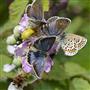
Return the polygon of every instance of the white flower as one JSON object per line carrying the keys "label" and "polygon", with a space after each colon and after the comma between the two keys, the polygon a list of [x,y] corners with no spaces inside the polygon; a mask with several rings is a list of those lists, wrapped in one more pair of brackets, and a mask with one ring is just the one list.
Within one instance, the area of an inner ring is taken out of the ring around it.
{"label": "white flower", "polygon": [[14,68],[15,70],[16,65],[12,64],[11,65],[9,64],[5,64],[3,68],[4,73],[5,72],[9,72],[13,70]]}
{"label": "white flower", "polygon": [[14,55],[15,47],[17,46],[13,45],[8,45],[7,48],[8,52],[13,55]]}
{"label": "white flower", "polygon": [[8,88],[8,90],[23,90],[23,88],[22,87],[18,87],[16,84],[15,86],[13,82],[11,82]]}

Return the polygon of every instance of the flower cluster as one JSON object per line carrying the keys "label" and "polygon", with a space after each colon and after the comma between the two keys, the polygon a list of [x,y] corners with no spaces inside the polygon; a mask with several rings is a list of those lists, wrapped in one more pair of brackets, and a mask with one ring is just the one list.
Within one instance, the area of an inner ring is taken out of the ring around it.
{"label": "flower cluster", "polygon": [[[46,24],[46,21],[44,19],[40,20],[38,16],[39,15],[36,15],[37,19],[33,16],[36,14],[36,13],[34,9],[33,10],[33,6],[36,4],[31,4],[33,5],[29,5],[25,8],[27,9],[30,8],[31,12],[33,12],[34,13],[30,16],[25,12],[20,21],[18,25],[14,28],[13,33],[12,35],[8,37],[6,42],[7,42],[8,45],[7,48],[8,51],[14,58],[12,62],[12,64],[8,64],[4,65],[3,71],[4,70],[6,72],[10,72],[14,70],[15,70],[17,74],[16,76],[17,78],[19,74],[20,75],[25,74],[25,77],[29,75],[34,77],[34,79],[28,82],[32,82],[38,79],[41,79],[42,77],[43,72],[47,72],[46,73],[50,72],[51,68],[53,64],[52,57],[55,52],[54,53],[55,49],[55,48],[57,44],[58,43],[54,44],[55,40],[55,37],[50,37],[46,38],[48,37],[41,32],[43,31],[40,31],[44,24]],[[18,90],[20,88],[21,88],[20,90],[23,88],[23,83],[19,88],[18,85],[19,83],[14,82],[14,80],[12,81],[8,89],[9,90],[13,89]],[[46,46],[42,46],[42,44],[46,44]],[[41,44],[40,44],[37,42],[41,42]],[[50,42],[50,46],[48,45]],[[42,15],[41,18],[43,18]],[[46,48],[45,49],[45,50],[42,49]],[[22,83],[24,82],[23,80]],[[47,41],[48,39],[48,43]]]}
{"label": "flower cluster", "polygon": [[[38,40],[39,37],[31,35],[35,32],[34,30],[30,28],[30,24],[28,28],[29,21],[28,23],[29,19],[29,18],[25,13],[21,20],[19,24],[20,25],[17,25],[14,29],[14,35],[9,36],[7,39],[7,43],[9,44],[7,48],[9,53],[13,55],[14,57],[13,63],[11,66],[7,65],[9,66],[7,67],[11,69],[10,70],[6,70],[6,68],[7,69],[5,64],[4,69],[4,71],[8,72],[12,70],[16,67],[14,66],[13,68],[13,65],[14,63],[14,65],[20,65],[21,63],[23,71],[26,73],[31,73],[34,61],[32,60],[35,60],[36,64],[38,59],[38,58],[42,56],[41,55],[39,56],[40,53],[38,49],[37,51],[34,46],[33,46],[36,40]],[[52,64],[53,66],[53,61],[52,61],[50,56],[48,54],[48,56],[44,58],[46,59],[45,62],[44,71],[47,72],[49,72],[51,68]],[[52,53],[55,51],[50,51],[48,52]],[[16,33],[16,35],[19,34],[21,35],[15,36]],[[30,56],[30,62],[28,59]],[[12,39],[13,37],[15,40],[15,41]],[[10,68],[10,67],[12,67],[12,69]],[[56,46],[52,47],[53,48]],[[50,49],[53,50],[55,49]],[[40,37],[41,39],[41,36]],[[19,39],[16,39],[17,38]]]}
{"label": "flower cluster", "polygon": [[[64,33],[64,29],[70,24],[71,20],[67,18],[55,16],[50,18],[47,20],[45,20],[43,16],[44,12],[43,12],[41,3],[37,1],[35,1],[31,4],[27,5],[25,12],[20,21],[18,25],[14,28],[13,33],[12,35],[7,38],[7,45],[8,43],[7,49],[10,54],[13,55],[14,59],[12,62],[12,64],[8,64],[4,65],[4,69],[2,69],[6,72],[9,72],[15,70],[17,74],[13,81],[10,85],[8,89],[8,90],[12,90],[13,87],[14,89],[15,90],[22,90],[22,89],[26,84],[28,81],[26,80],[30,77],[34,77],[33,80],[29,81],[29,83],[31,83],[38,79],[41,79],[44,72],[49,73],[54,63],[52,59],[53,59],[54,55],[58,52],[59,48],[61,47],[65,53],[65,55],[72,56],[76,54],[81,48],[85,46],[87,40],[83,37],[71,34],[66,34]],[[80,44],[81,42],[81,46]],[[18,80],[20,81],[17,81]]]}

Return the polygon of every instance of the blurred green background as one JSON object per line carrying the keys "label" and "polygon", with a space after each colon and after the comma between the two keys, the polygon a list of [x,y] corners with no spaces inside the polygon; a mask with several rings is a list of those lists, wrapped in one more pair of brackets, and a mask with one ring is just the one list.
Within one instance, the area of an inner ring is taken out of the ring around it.
{"label": "blurred green background", "polygon": [[[80,50],[78,54],[72,57],[69,57],[65,56],[63,52],[61,50],[55,57],[54,61],[54,65],[51,72],[47,75],[45,74],[43,75],[43,79],[38,81],[31,85],[30,85],[23,90],[90,90],[90,0],[51,0],[54,4],[52,8],[50,8],[54,10],[56,9],[57,13],[58,16],[64,16],[70,18],[72,21],[70,25],[67,29],[66,32],[71,33],[73,33],[86,37],[88,41],[85,47],[81,50]],[[13,33],[13,29],[15,25],[17,25],[24,11],[25,7],[28,2],[28,0],[0,0],[0,90],[7,90],[8,85],[10,81],[8,78],[10,78],[15,74],[13,73],[4,73],[2,69],[4,64],[9,63],[11,63],[12,59],[12,57],[8,54],[6,44],[6,37]],[[43,4],[46,8],[47,10],[47,0],[43,0]],[[54,5],[55,4],[58,9],[57,10]],[[51,13],[53,14],[54,12]],[[54,15],[50,15],[52,16]],[[63,2],[65,3],[62,3]]]}

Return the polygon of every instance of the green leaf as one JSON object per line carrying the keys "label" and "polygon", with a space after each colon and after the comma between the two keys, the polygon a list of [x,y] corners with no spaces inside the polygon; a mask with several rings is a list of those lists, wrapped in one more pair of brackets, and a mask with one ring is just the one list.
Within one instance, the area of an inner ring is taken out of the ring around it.
{"label": "green leaf", "polygon": [[[69,0],[69,5],[73,7],[79,7],[81,9],[85,9],[89,11],[90,13],[90,5],[89,7],[90,3],[89,0],[84,0],[82,3],[82,0]],[[77,8],[77,10],[78,10],[78,9]],[[87,11],[86,10],[86,12],[87,12]]]}
{"label": "green leaf", "polygon": [[0,54],[0,78],[13,77],[14,75],[14,73],[13,72],[9,73],[4,72],[3,69],[3,65],[8,64],[10,64],[12,61],[13,60],[9,57],[2,54]]}
{"label": "green leaf", "polygon": [[8,9],[7,2],[4,0],[0,0],[0,27],[8,18]]}
{"label": "green leaf", "polygon": [[42,0],[43,10],[44,11],[48,11],[49,9],[49,0]]}
{"label": "green leaf", "polygon": [[5,24],[0,27],[0,33],[4,32],[5,31],[10,30],[16,25],[17,25],[21,17],[21,16],[23,13],[27,3],[28,3],[28,0],[14,0],[14,1],[10,6],[10,14],[9,19]]}
{"label": "green leaf", "polygon": [[43,76],[44,79],[53,80],[62,80],[67,78],[66,72],[65,71],[63,65],[61,65],[59,60],[54,60],[54,64],[51,71],[47,74],[44,74],[44,78]]}
{"label": "green leaf", "polygon": [[64,90],[61,86],[58,81],[52,81],[54,80],[51,81],[48,80],[44,81],[40,81],[34,85],[34,90]]}
{"label": "green leaf", "polygon": [[64,64],[65,70],[68,76],[71,77],[76,75],[80,75],[88,73],[87,72],[87,70],[86,69],[82,67],[78,64],[72,62],[68,62]]}
{"label": "green leaf", "polygon": [[0,90],[7,90],[8,86],[8,82],[7,84],[6,80],[1,80],[0,83]]}
{"label": "green leaf", "polygon": [[[86,80],[85,80],[82,78],[76,78],[72,80],[72,84],[70,85],[72,85],[70,89],[70,90],[90,90],[90,83]],[[74,89],[72,89],[72,88],[73,88]]]}
{"label": "green leaf", "polygon": [[85,36],[83,37],[87,38],[87,42],[86,46],[82,49],[78,51],[77,55],[76,55],[72,57],[65,57],[68,59],[72,62],[78,63],[79,65],[83,67],[89,72],[90,72],[90,54],[89,56],[90,50],[90,25],[87,24],[90,23],[90,21],[86,21],[85,23],[85,20],[81,27],[78,31],[79,34],[77,35]]}
{"label": "green leaf", "polygon": [[88,72],[84,75],[83,76],[84,78],[85,76],[86,80],[87,78],[90,83],[90,72]]}
{"label": "green leaf", "polygon": [[6,45],[6,39],[0,39],[0,54],[7,54]]}
{"label": "green leaf", "polygon": [[73,20],[72,20],[70,25],[68,25],[70,26],[66,28],[66,31],[69,33],[76,33],[77,31],[83,23],[83,19],[81,17],[77,17]]}

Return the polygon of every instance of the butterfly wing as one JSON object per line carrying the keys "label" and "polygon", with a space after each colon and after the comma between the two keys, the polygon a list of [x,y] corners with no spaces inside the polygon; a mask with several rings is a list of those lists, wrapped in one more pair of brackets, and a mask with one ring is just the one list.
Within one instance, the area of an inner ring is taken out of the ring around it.
{"label": "butterfly wing", "polygon": [[36,75],[38,78],[41,78],[42,73],[44,72],[45,62],[45,56],[42,52],[38,51],[36,52],[30,52],[28,58],[29,56],[29,58],[28,62],[32,65],[33,65]]}
{"label": "butterfly wing", "polygon": [[46,23],[44,18],[44,14],[42,6],[41,0],[33,0],[33,3],[32,4],[28,4],[26,8],[25,13],[28,13],[26,14],[30,17],[29,20],[29,24],[30,28],[34,29],[35,31],[36,29],[38,33],[40,30],[38,30],[42,25]]}
{"label": "butterfly wing", "polygon": [[61,45],[60,43],[62,50],[63,48],[63,50],[65,54],[65,55],[70,56],[72,56],[78,53],[78,50],[82,49],[86,44],[87,40],[87,39],[81,36],[80,36],[73,34],[69,34],[65,35],[65,37],[60,41]]}
{"label": "butterfly wing", "polygon": [[[78,49],[79,50],[83,48],[86,44],[87,43],[87,39],[81,36],[73,34],[69,34],[73,37],[74,42],[77,43]],[[75,37],[75,38],[74,39],[74,37]]]}
{"label": "butterfly wing", "polygon": [[60,17],[60,18],[56,20],[56,26],[58,31],[59,29],[60,33],[62,33],[63,29],[64,31],[70,23],[72,21],[68,18]]}
{"label": "butterfly wing", "polygon": [[34,44],[35,48],[37,48],[39,50],[47,52],[49,50],[50,50],[53,45],[55,41],[56,37],[44,37],[44,38],[36,40],[36,42]]}
{"label": "butterfly wing", "polygon": [[38,57],[36,62],[35,62],[33,66],[35,70],[38,77],[41,78],[42,75],[44,71],[45,63],[45,58],[43,57]]}
{"label": "butterfly wing", "polygon": [[47,20],[47,24],[43,26],[42,31],[45,35],[50,35],[49,32],[49,24],[55,21],[55,20],[61,18],[57,16],[54,16],[52,17]]}
{"label": "butterfly wing", "polygon": [[50,18],[47,20],[47,22],[48,24],[54,22],[55,20],[61,18],[58,16],[54,16]]}
{"label": "butterfly wing", "polygon": [[31,18],[38,20],[42,20],[43,16],[43,10],[41,0],[34,0],[32,4],[28,4],[26,10],[27,15]]}
{"label": "butterfly wing", "polygon": [[65,28],[70,24],[71,20],[69,18],[59,17],[56,16],[51,18],[47,21],[47,25],[43,27],[43,30],[42,30],[44,34],[49,35],[60,35],[63,31],[64,33]]}

